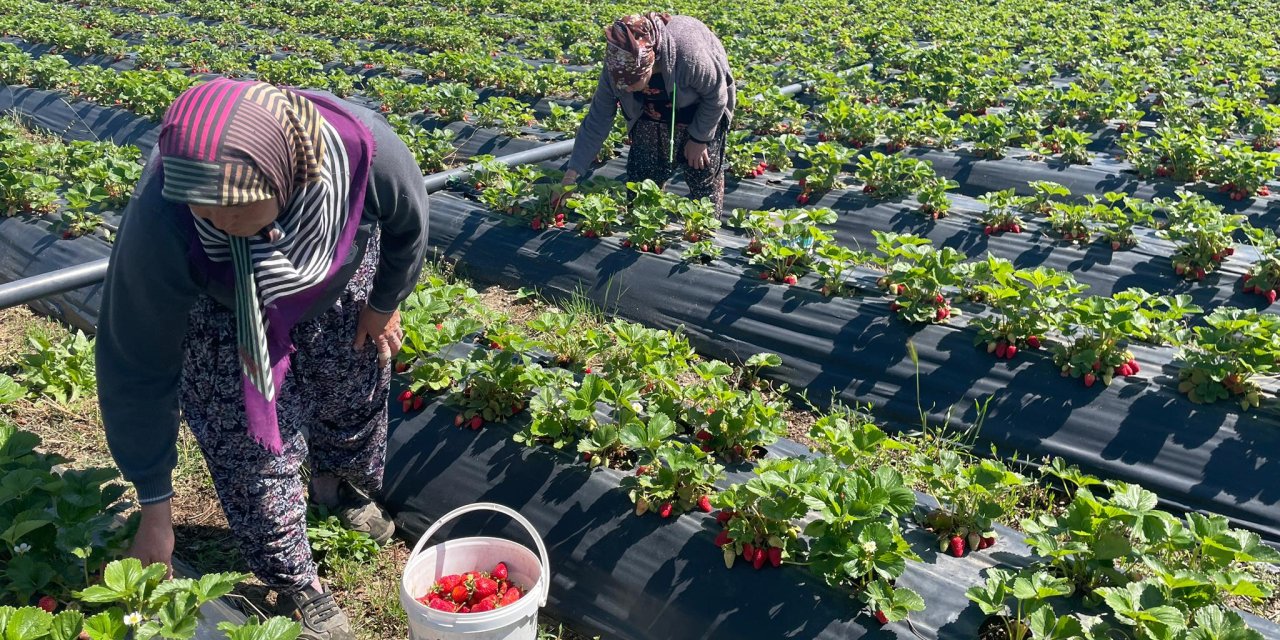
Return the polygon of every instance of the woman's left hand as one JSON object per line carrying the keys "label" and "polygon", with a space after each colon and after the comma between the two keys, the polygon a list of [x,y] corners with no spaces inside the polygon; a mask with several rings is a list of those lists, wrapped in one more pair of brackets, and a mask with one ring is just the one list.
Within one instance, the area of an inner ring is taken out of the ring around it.
{"label": "woman's left hand", "polygon": [[398,311],[388,314],[377,311],[365,304],[360,313],[353,347],[358,351],[363,348],[367,340],[372,342],[378,349],[379,364],[384,367],[388,365],[393,357],[400,351],[404,335],[400,325],[400,316]]}
{"label": "woman's left hand", "polygon": [[698,170],[704,169],[710,165],[710,159],[706,144],[695,142],[691,140],[686,143],[685,148],[686,159],[690,168]]}

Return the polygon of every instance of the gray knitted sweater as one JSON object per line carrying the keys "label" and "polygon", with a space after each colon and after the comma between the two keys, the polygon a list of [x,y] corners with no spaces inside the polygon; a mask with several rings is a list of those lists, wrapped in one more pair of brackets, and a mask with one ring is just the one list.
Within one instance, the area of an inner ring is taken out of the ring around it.
{"label": "gray knitted sweater", "polygon": [[[725,50],[719,39],[700,20],[685,16],[674,16],[659,33],[655,53],[655,71],[665,79],[667,92],[676,96],[675,109],[698,103],[698,108],[693,122],[688,129],[689,138],[706,143],[714,137],[716,129],[724,118],[731,119],[736,103],[736,90]],[[581,175],[586,173],[611,130],[620,104],[630,130],[642,116],[642,106],[633,94],[617,91],[606,70],[602,68],[598,84],[587,115],[579,128],[568,168]]]}

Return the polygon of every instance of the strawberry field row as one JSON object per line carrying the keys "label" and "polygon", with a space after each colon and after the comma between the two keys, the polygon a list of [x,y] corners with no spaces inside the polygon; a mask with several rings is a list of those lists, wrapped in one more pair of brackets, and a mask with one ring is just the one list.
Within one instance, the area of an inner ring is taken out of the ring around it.
{"label": "strawberry field row", "polygon": [[[888,439],[863,409],[838,405],[818,417],[808,434],[825,458],[767,456],[752,473],[741,474],[741,454],[774,445],[787,426],[772,391],[758,375],[774,363],[762,356],[740,369],[697,359],[683,337],[617,321],[603,322],[588,312],[547,311],[522,324],[478,306],[474,291],[433,278],[406,306],[405,390],[400,397],[405,415],[425,408],[420,395],[445,392],[441,405],[429,408],[435,424],[451,406],[456,427],[497,428],[523,444],[571,451],[588,464],[630,470],[626,475],[610,474],[633,501],[637,515],[656,512],[659,518],[720,506],[715,542],[729,567],[741,555],[757,568],[804,562],[832,588],[852,591],[867,607],[868,616],[900,621],[929,603],[896,582],[919,556],[919,535],[909,544],[897,520],[905,516],[931,531],[951,555],[965,556],[965,546],[986,547],[993,523],[1029,493],[1025,478],[993,461],[980,461],[931,440]],[[1142,557],[1156,558],[1174,550],[1185,536],[1230,536],[1211,543],[1239,549],[1213,562],[1280,560],[1252,534],[1227,532],[1224,520],[1191,521],[1188,530],[1154,508],[1154,496],[1132,485],[1110,484],[1102,491],[1088,489],[1095,481],[1058,461],[1047,465],[1044,472],[1065,488],[1072,528],[1050,512],[1024,522],[1035,552],[1050,559],[1064,544],[1080,550],[1015,577],[1054,585],[1049,593],[1018,597],[1023,606],[1004,609],[1014,576],[992,572],[987,583],[968,592],[985,614],[1018,613],[1029,618],[1041,604],[1081,589],[1088,609],[1105,604],[1115,614],[1128,591],[1178,608],[1179,590],[1151,592],[1152,584],[1123,568]],[[439,503],[443,494],[466,502],[471,489],[447,472],[453,461],[492,455],[492,441],[468,455],[430,456],[451,462],[400,469],[396,459],[413,450],[413,459],[444,446],[435,442],[464,438],[400,423],[393,434],[391,499],[430,518],[451,505]],[[1118,535],[1130,543],[1120,556],[1086,558],[1098,535]],[[1062,622],[1077,631],[1061,637],[1102,637],[1105,628],[1068,616]],[[939,498],[939,509],[916,509],[912,483]],[[445,348],[471,334],[488,349]],[[740,468],[733,483],[725,486],[721,457]],[[671,558],[684,561],[699,549],[692,540]],[[1151,538],[1139,538],[1134,527],[1153,526]],[[1196,598],[1220,589],[1205,581]],[[1258,588],[1237,582],[1230,590],[1237,593]],[[1143,512],[1141,525],[1121,513]],[[704,608],[731,605],[698,599]],[[531,352],[553,367],[531,363]],[[546,466],[527,460],[542,477]],[[586,568],[562,568],[573,577]],[[1086,534],[1080,517],[1093,518]],[[516,431],[492,425],[509,421]],[[555,467],[572,464],[566,455]],[[891,459],[893,467],[872,468]]]}

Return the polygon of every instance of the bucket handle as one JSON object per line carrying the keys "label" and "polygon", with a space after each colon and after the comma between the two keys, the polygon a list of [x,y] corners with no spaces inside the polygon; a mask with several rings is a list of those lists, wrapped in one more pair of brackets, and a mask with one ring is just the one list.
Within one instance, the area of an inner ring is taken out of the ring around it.
{"label": "bucket handle", "polygon": [[543,541],[537,531],[529,521],[514,510],[501,504],[485,502],[479,502],[457,508],[449,512],[432,524],[418,541],[409,556],[407,563],[420,553],[429,539],[442,527],[453,519],[465,514],[478,511],[495,511],[508,516],[517,522],[529,533],[535,544],[540,557],[543,587],[539,607],[545,607],[548,597],[550,582],[549,557]]}

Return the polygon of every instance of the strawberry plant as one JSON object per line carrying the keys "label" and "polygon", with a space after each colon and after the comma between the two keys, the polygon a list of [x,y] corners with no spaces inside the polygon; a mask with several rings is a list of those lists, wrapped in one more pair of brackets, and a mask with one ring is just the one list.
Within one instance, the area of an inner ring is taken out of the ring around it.
{"label": "strawberry plant", "polygon": [[570,133],[576,132],[586,115],[586,110],[580,111],[571,106],[551,103],[549,116],[542,121],[542,127],[551,131]]}
{"label": "strawberry plant", "polygon": [[18,362],[17,380],[25,386],[30,393],[49,397],[59,403],[66,404],[74,402],[83,394],[95,388],[96,380],[93,340],[77,330],[74,334],[59,334],[37,327],[33,327],[26,332],[28,351]]}
{"label": "strawberry plant", "polygon": [[1021,207],[1024,212],[1041,215],[1048,215],[1053,209],[1053,205],[1061,198],[1066,198],[1070,196],[1070,190],[1057,182],[1047,181],[1034,181],[1029,183],[1034,192],[1031,196],[1022,199]]}
{"label": "strawberry plant", "polygon": [[563,384],[552,384],[541,387],[529,402],[530,418],[528,425],[514,436],[515,440],[528,445],[545,444],[561,450],[575,447],[582,437],[595,431],[600,425],[596,418],[597,404],[605,401],[610,384],[598,375],[587,375],[576,385],[568,378],[562,379]]}
{"label": "strawberry plant", "polygon": [[1041,137],[1040,153],[1059,155],[1063,161],[1072,164],[1089,164],[1089,155],[1087,147],[1090,141],[1089,135],[1085,132],[1065,127],[1058,127]]}
{"label": "strawberry plant", "polygon": [[1116,375],[1124,377],[1134,375],[1142,369],[1127,347],[1130,340],[1140,340],[1156,343],[1184,341],[1185,330],[1181,322],[1186,315],[1202,312],[1200,308],[1192,304],[1189,296],[1154,296],[1140,289],[1129,289],[1109,297],[1092,296],[1076,300],[1064,316],[1060,332],[1073,338],[1068,344],[1055,347],[1054,361],[1061,369],[1061,375],[1081,378],[1087,388],[1098,382],[1108,386]]}
{"label": "strawberry plant", "polygon": [[1238,140],[1234,144],[1221,146],[1218,151],[1219,156],[1208,171],[1208,179],[1219,184],[1219,190],[1228,193],[1232,200],[1243,200],[1254,195],[1265,196],[1270,195],[1270,190],[1266,183],[1275,176],[1277,166],[1280,162],[1280,155],[1270,151],[1257,151],[1248,143]]}
{"label": "strawberry plant", "polygon": [[1070,596],[1074,590],[1073,585],[1066,579],[1041,570],[1027,569],[1017,572],[996,568],[988,569],[985,583],[971,587],[966,592],[966,597],[977,604],[989,618],[983,628],[998,627],[1009,640],[1026,640],[1032,637],[1045,640],[1068,640],[1084,637],[1080,620],[1070,615],[1058,617],[1047,599]]}
{"label": "strawberry plant", "polygon": [[817,248],[831,241],[832,236],[819,226],[834,224],[836,215],[834,211],[824,208],[812,209],[790,209],[773,212],[777,222],[777,229],[761,238],[758,251],[751,257],[751,263],[762,268],[761,278],[792,285],[796,284],[799,276],[804,274],[812,267],[817,252]]}
{"label": "strawberry plant", "polygon": [[652,329],[637,324],[616,320],[602,332],[601,339],[604,346],[600,354],[601,366],[613,375],[640,379],[646,384],[645,393],[650,393],[661,380],[653,375],[653,367],[667,367],[672,371],[684,371],[695,358],[695,352],[685,337],[675,332]]}
{"label": "strawberry plant", "polygon": [[555,310],[542,313],[528,322],[526,326],[536,333],[540,346],[550,351],[557,367],[584,366],[597,351],[597,331],[591,326],[587,317],[580,313]]}
{"label": "strawberry plant", "polygon": [[793,165],[792,156],[799,152],[804,146],[802,139],[796,134],[781,134],[760,140],[760,151],[763,155],[767,168],[778,171],[788,171]]}
{"label": "strawberry plant", "polygon": [[503,96],[491,98],[475,107],[474,113],[475,121],[479,126],[492,127],[498,128],[504,135],[512,137],[520,135],[522,128],[534,125],[537,121],[532,110],[525,104],[514,98]]}
{"label": "strawberry plant", "polygon": [[968,132],[969,138],[972,142],[976,155],[986,159],[996,159],[1003,158],[1013,135],[1011,130],[1004,118],[996,114],[991,114],[976,116],[971,113],[966,113],[961,116],[960,122]]}
{"label": "strawberry plant", "polygon": [[955,557],[961,557],[969,550],[985,549],[995,544],[994,522],[1016,506],[1017,490],[1027,483],[1024,477],[1006,468],[1004,464],[996,460],[971,460],[952,450],[939,449],[914,455],[911,463],[928,493],[938,501],[939,508],[917,514],[922,526],[938,537],[940,549]]}
{"label": "strawberry plant", "polygon": [[1209,202],[1200,195],[1181,192],[1177,201],[1158,199],[1152,203],[1166,211],[1169,219],[1168,225],[1158,232],[1160,236],[1176,242],[1178,246],[1171,260],[1175,273],[1187,279],[1203,280],[1206,275],[1216,270],[1222,261],[1234,253],[1233,234],[1240,229],[1244,219],[1242,215],[1224,213],[1222,208]]}
{"label": "strawberry plant", "polygon": [[906,620],[911,612],[923,611],[926,604],[920,595],[908,588],[892,586],[888,581],[878,579],[870,583],[863,595],[864,600],[878,622],[885,624]]}
{"label": "strawberry plant", "polygon": [[1271,151],[1280,145],[1280,105],[1269,104],[1248,109],[1248,132],[1252,136],[1251,147],[1257,151]]}
{"label": "strawberry plant", "polygon": [[685,248],[682,254],[683,258],[687,261],[705,265],[722,258],[723,252],[722,248],[709,239],[703,239],[691,244]]}
{"label": "strawberry plant", "polygon": [[797,523],[809,512],[800,487],[805,480],[803,466],[789,459],[761,463],[755,470],[755,477],[717,493],[711,500],[712,506],[720,508],[716,518],[723,528],[717,535],[714,543],[721,548],[726,568],[731,568],[739,557],[758,570],[766,566],[779,567],[784,562],[795,559],[803,550],[799,537],[800,529]]}
{"label": "strawberry plant", "polygon": [[1111,250],[1116,251],[1136,246],[1138,240],[1133,228],[1139,226],[1154,227],[1155,205],[1139,199],[1109,192],[1104,196],[1109,205],[1096,210],[1096,217],[1104,241],[1109,243]]}
{"label": "strawberry plant", "polygon": [[888,467],[842,467],[825,457],[807,463],[806,473],[812,479],[802,485],[806,502],[816,518],[805,527],[804,533],[812,539],[809,556],[812,570],[831,586],[851,590],[865,601],[868,588],[879,580],[892,585],[905,571],[907,562],[920,560],[902,536],[897,518],[909,512],[915,504],[914,495],[900,474]]}
{"label": "strawberry plant", "polygon": [[1280,338],[1276,338],[1280,323],[1274,315],[1250,310],[1219,308],[1203,318],[1205,324],[1192,329],[1194,337],[1184,345],[1180,355],[1179,390],[1195,403],[1211,403],[1219,400],[1236,399],[1244,410],[1260,405],[1261,392],[1255,377],[1272,375],[1277,372],[1280,360]]}
{"label": "strawberry plant", "polygon": [[818,258],[814,264],[814,270],[821,280],[821,293],[825,296],[832,296],[841,295],[847,290],[847,278],[854,267],[869,261],[870,257],[864,251],[855,251],[835,242],[828,242],[818,245],[816,253]]}
{"label": "strawberry plant", "polygon": [[702,384],[690,389],[686,399],[693,405],[686,415],[686,423],[693,429],[695,438],[703,449],[733,462],[757,458],[762,448],[771,444],[786,434],[787,423],[784,417],[786,404],[765,398],[759,391],[740,392],[732,388],[721,375],[724,371],[716,369],[707,369],[702,362],[693,369],[702,379]]}
{"label": "strawberry plant", "polygon": [[614,228],[619,222],[620,214],[625,208],[606,193],[594,193],[566,199],[565,206],[577,214],[581,219],[577,225],[577,231],[586,238],[597,238],[611,236]]}
{"label": "strawberry plant", "polygon": [[922,182],[919,186],[916,194],[916,198],[920,205],[918,210],[923,214],[935,220],[947,215],[951,208],[951,201],[946,192],[960,187],[958,182],[944,177],[936,176]]}
{"label": "strawberry plant", "polygon": [[857,179],[864,183],[863,192],[878,198],[894,198],[915,191],[936,178],[931,162],[897,155],[886,155],[873,150],[869,155],[858,156],[855,174]]}
{"label": "strawberry plant", "polygon": [[882,131],[888,111],[885,107],[875,106],[845,99],[828,102],[822,111],[817,114],[820,142],[832,141],[845,143],[855,148],[859,148],[874,143]]}
{"label": "strawberry plant", "polygon": [[467,360],[462,361],[459,378],[461,386],[446,398],[446,404],[457,407],[464,426],[477,430],[486,423],[505,421],[522,410],[532,390],[547,379],[548,375],[540,366],[521,364],[520,349],[508,342],[508,347],[499,349],[480,349],[473,351]]}
{"label": "strawberry plant", "polygon": [[992,314],[973,319],[972,324],[978,331],[974,344],[985,345],[988,352],[1002,359],[1012,359],[1019,351],[1041,348],[1047,335],[1058,326],[1072,299],[1084,289],[1070,274],[1043,267],[1032,270],[1016,270],[1009,261],[987,256],[989,281],[976,287],[982,298],[990,307]]}
{"label": "strawberry plant", "polygon": [[[145,567],[136,559],[128,558],[107,564],[101,584],[91,586],[76,594],[83,603],[99,607],[110,606],[106,610],[83,620],[83,627],[92,638],[163,638],[189,639],[196,636],[202,606],[231,592],[236,585],[249,576],[236,573],[211,573],[196,579],[187,578],[166,580],[167,566],[158,563]],[[264,640],[291,640],[299,635],[301,627],[296,623],[277,616],[260,625],[255,618],[242,627],[224,622],[218,627],[231,638],[255,637]],[[77,616],[74,621],[67,619],[60,623],[59,637],[77,638],[81,619]],[[253,630],[254,636],[244,635]]]}
{"label": "strawberry plant", "polygon": [[1086,244],[1090,242],[1092,237],[1092,228],[1095,223],[1099,208],[1105,208],[1105,206],[1096,204],[1076,204],[1057,202],[1052,204],[1047,220],[1052,230],[1061,235],[1062,239],[1070,243]]}
{"label": "strawberry plant", "polygon": [[709,237],[721,226],[713,202],[706,198],[696,200],[681,198],[672,201],[674,212],[680,219],[684,230],[683,237],[687,242],[697,242]]}
{"label": "strawberry plant", "polygon": [[794,173],[802,189],[802,193],[796,200],[802,206],[808,203],[813,193],[822,194],[831,190],[844,188],[844,184],[839,179],[845,166],[853,158],[853,151],[836,144],[826,142],[804,147],[799,151],[799,156],[811,166]]}
{"label": "strawberry plant", "polygon": [[761,143],[751,139],[751,133],[744,131],[737,130],[729,133],[726,144],[725,157],[728,174],[738,178],[753,178],[763,175],[766,163],[762,162],[759,158],[761,154]]}
{"label": "strawberry plant", "polygon": [[66,202],[66,207],[62,213],[58,227],[62,229],[62,238],[78,237],[89,234],[99,228],[103,218],[96,212],[109,200],[109,194],[103,187],[89,182],[83,182],[72,187],[62,194]]}
{"label": "strawberry plant", "polygon": [[1127,133],[1125,148],[1128,157],[1143,177],[1168,177],[1181,182],[1193,182],[1202,176],[1213,161],[1214,155],[1208,131],[1202,123],[1185,129],[1162,123],[1145,143],[1140,142],[1140,133],[1136,131]]}
{"label": "strawberry plant", "polygon": [[449,161],[456,152],[452,141],[456,133],[445,128],[429,130],[415,124],[408,118],[394,114],[388,114],[388,120],[400,138],[412,152],[421,170],[427,174],[442,171],[449,167]]}
{"label": "strawberry plant", "polygon": [[1254,247],[1259,257],[1241,278],[1243,292],[1256,294],[1266,299],[1268,304],[1273,304],[1280,293],[1280,240],[1272,230],[1246,226],[1243,230],[1249,241]]}
{"label": "strawberry plant", "polygon": [[713,491],[713,483],[723,475],[723,467],[715,462],[714,457],[693,444],[664,442],[651,459],[642,460],[641,464],[647,468],[646,472],[625,477],[621,483],[635,505],[636,515],[642,515],[652,509],[663,519],[696,509],[706,512],[711,511],[709,499]]}
{"label": "strawberry plant", "polygon": [[1015,233],[1021,233],[1023,224],[1015,209],[1020,199],[1013,188],[998,191],[988,192],[979,197],[978,201],[987,206],[987,210],[979,215],[979,220],[983,227],[983,231],[986,236],[1007,231]]}
{"label": "strawberry plant", "polygon": [[944,295],[944,289],[960,284],[957,268],[963,262],[964,256],[950,247],[936,249],[925,239],[910,235],[874,231],[880,255],[876,260],[887,272],[880,282],[896,297],[890,307],[902,320],[913,323],[940,323],[959,313]]}

